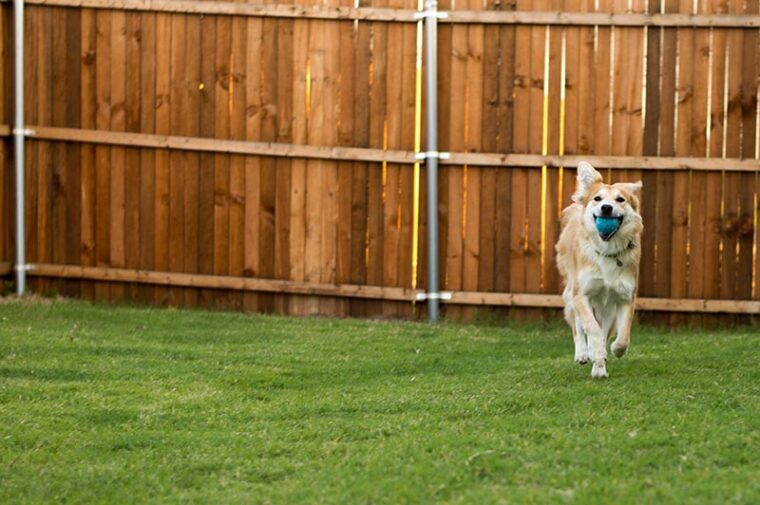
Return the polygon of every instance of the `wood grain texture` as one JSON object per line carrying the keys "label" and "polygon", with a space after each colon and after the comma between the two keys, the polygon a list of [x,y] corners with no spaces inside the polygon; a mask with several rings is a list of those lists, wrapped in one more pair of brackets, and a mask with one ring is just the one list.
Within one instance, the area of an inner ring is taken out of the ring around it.
{"label": "wood grain texture", "polygon": [[[156,102],[154,110],[155,118],[155,130],[157,134],[168,134],[171,130],[170,102],[171,96],[171,21],[170,16],[163,14],[156,14],[156,82],[155,86]],[[157,270],[169,271],[169,165],[170,160],[169,152],[165,150],[155,152],[154,213],[155,218],[154,265]],[[168,302],[168,290],[162,287],[155,290],[155,302],[162,305]]]}
{"label": "wood grain texture", "polygon": [[[154,265],[156,220],[155,208],[156,204],[156,152],[151,149],[139,149],[139,178],[140,182],[139,195],[139,269],[152,269]],[[156,119],[155,110],[157,102],[156,95],[156,15],[151,13],[142,13],[141,17],[140,32],[140,106],[139,131],[153,134],[156,130]],[[149,303],[154,298],[154,291],[152,287],[146,286],[138,286],[137,300],[142,303]]]}
{"label": "wood grain texture", "polygon": [[[32,288],[103,300],[129,299],[180,306],[213,306],[259,312],[372,316],[420,317],[425,303],[411,304],[412,255],[416,24],[413,0],[375,0],[356,7],[348,0],[336,0],[324,5],[305,0],[298,5],[233,2],[177,2],[32,0],[28,10],[26,75],[28,86],[27,209],[29,257],[37,264],[109,269],[123,273],[30,276]],[[662,313],[659,321],[715,324],[735,319],[704,316],[716,307],[724,314],[730,302],[760,297],[752,280],[757,274],[755,214],[759,164],[755,154],[758,67],[757,1],[699,2],[696,16],[691,0],[458,2],[443,1],[439,7],[452,15],[439,26],[439,147],[451,155],[440,162],[441,283],[455,292],[456,303],[443,305],[448,317],[474,317],[485,303],[524,318],[544,301],[551,307],[560,288],[553,257],[560,212],[574,189],[576,164],[587,159],[617,180],[644,179],[643,212],[646,223],[640,286],[641,307]],[[417,286],[426,282],[424,191],[418,239]],[[123,272],[170,272],[174,282],[144,282]],[[11,209],[9,173],[0,178],[0,208]],[[14,238],[7,227],[0,229],[0,261]],[[0,135],[11,135],[7,104],[0,112]],[[197,275],[247,280],[196,283]],[[343,290],[344,285],[365,286],[367,290]],[[700,317],[682,317],[691,309]]]}
{"label": "wood grain texture", "polygon": [[[218,275],[229,275],[230,241],[230,155],[216,155],[214,159],[214,273]],[[215,95],[214,122],[214,138],[229,138],[230,128],[229,93],[230,79],[231,19],[219,17],[217,21],[214,83],[213,87]],[[222,307],[229,307],[231,302],[227,292],[215,300],[216,305]]]}
{"label": "wood grain texture", "polygon": [[[277,141],[283,143],[289,143],[293,142],[294,102],[294,20],[279,20],[278,25],[278,46],[277,55],[278,83],[277,106],[278,112],[277,135]],[[274,246],[274,277],[285,280],[289,278],[290,270],[289,228],[290,222],[291,200],[292,160],[279,157],[276,161],[276,188],[274,218],[275,233]],[[274,298],[274,311],[281,313],[287,313],[288,303],[287,297],[281,296]]]}
{"label": "wood grain texture", "polygon": [[[279,293],[291,293],[317,296],[362,298],[385,300],[410,301],[423,292],[404,288],[358,285],[340,285],[239,277],[176,273],[95,267],[85,267],[66,265],[36,264],[30,272],[31,276],[56,278],[95,279],[122,283],[133,282],[168,286],[197,287]],[[703,299],[664,299],[643,297],[636,300],[637,308],[641,310],[668,311],[680,311],[694,313],[756,314],[760,308],[760,301],[734,301]],[[564,304],[560,295],[512,293],[462,292],[453,294],[449,303],[471,305],[513,306],[543,308],[559,308]]]}
{"label": "wood grain texture", "polygon": [[[206,139],[208,138],[121,132],[114,132],[76,128],[46,127],[32,124],[30,137],[42,140],[88,143],[111,146],[143,147],[194,152],[256,155],[321,160],[345,160],[394,163],[413,165],[416,154],[411,150],[388,150],[369,148],[330,147],[264,142]],[[588,161],[597,167],[608,168],[632,169],[644,171],[677,171],[682,170],[705,171],[757,172],[759,162],[755,159],[673,156],[649,156],[575,155],[503,153],[448,152],[448,157],[440,160],[441,166],[469,164],[473,165],[497,167],[508,170],[514,167],[537,169],[544,167],[576,166],[580,161]]]}
{"label": "wood grain texture", "polygon": [[[655,281],[654,290],[655,296],[668,297],[671,290],[671,274],[674,258],[672,253],[674,241],[674,194],[676,174],[663,172],[657,174],[657,189],[656,204],[657,220],[654,231],[656,248]],[[663,156],[671,156],[675,154],[676,82],[676,66],[678,34],[674,28],[663,31],[660,46],[660,58],[661,68],[657,108],[658,121],[658,155]],[[670,12],[678,9],[678,0],[663,0],[660,4],[660,11]],[[645,155],[651,148],[647,137],[654,134],[651,119],[645,132]],[[666,323],[670,320],[663,317],[659,322]]]}
{"label": "wood grain texture", "polygon": [[[294,159],[291,165],[289,229],[289,280],[300,281],[305,280],[305,249],[306,227],[306,162],[302,159]],[[305,144],[307,140],[307,81],[308,46],[310,25],[308,20],[296,20],[294,24],[293,41],[293,121],[292,130],[293,142],[299,144]],[[289,313],[299,315],[305,313],[306,309],[305,300],[301,297],[290,297],[288,308]]]}
{"label": "wood grain texture", "polygon": [[[81,7],[97,9],[114,9],[174,13],[201,14],[216,14],[230,16],[242,16],[315,19],[327,20],[334,19],[414,23],[418,19],[414,5],[407,5],[403,9],[367,7],[352,7],[329,5],[282,5],[200,0],[28,0],[26,4],[65,7]],[[461,23],[558,25],[583,26],[673,26],[734,27],[755,28],[760,27],[759,16],[735,15],[704,15],[697,17],[686,14],[643,14],[620,12],[579,13],[554,11],[546,12],[525,11],[505,12],[470,10],[449,11],[448,16],[440,19],[438,23],[451,24]],[[439,10],[449,10],[442,2]]]}
{"label": "wood grain texture", "polygon": [[[203,274],[214,274],[215,232],[215,157],[212,153],[200,153],[199,161],[198,230],[198,271]],[[200,61],[199,94],[199,135],[204,138],[214,137],[216,97],[215,87],[216,57],[216,18],[211,16],[200,19]],[[212,306],[216,293],[206,290],[201,290],[199,294],[199,303],[204,306]]]}

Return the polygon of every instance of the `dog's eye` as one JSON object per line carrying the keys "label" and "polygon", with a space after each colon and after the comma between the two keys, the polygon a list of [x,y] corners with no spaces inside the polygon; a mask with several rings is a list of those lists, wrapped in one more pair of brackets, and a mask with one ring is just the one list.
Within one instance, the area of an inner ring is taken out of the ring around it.
{"label": "dog's eye", "polygon": [[597,196],[594,198],[595,199],[593,200],[598,202],[602,200],[602,197],[601,196]]}
{"label": "dog's eye", "polygon": [[625,198],[621,197],[617,197],[616,200],[617,202],[621,203],[625,202]]}

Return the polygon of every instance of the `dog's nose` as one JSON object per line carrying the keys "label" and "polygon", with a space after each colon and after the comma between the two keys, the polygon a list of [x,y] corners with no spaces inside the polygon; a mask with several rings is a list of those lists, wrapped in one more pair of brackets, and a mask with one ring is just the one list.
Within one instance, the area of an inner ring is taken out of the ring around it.
{"label": "dog's nose", "polygon": [[612,205],[607,204],[603,204],[601,207],[602,216],[603,215],[611,215],[613,207],[612,206]]}

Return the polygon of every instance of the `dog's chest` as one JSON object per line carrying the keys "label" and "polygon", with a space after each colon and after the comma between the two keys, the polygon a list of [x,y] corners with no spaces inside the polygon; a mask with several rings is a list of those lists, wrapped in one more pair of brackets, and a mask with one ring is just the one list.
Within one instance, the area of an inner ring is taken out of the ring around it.
{"label": "dog's chest", "polygon": [[591,301],[605,305],[627,303],[633,299],[635,288],[635,279],[628,269],[620,268],[614,259],[606,259],[593,267],[585,269],[581,274],[581,287],[583,292]]}

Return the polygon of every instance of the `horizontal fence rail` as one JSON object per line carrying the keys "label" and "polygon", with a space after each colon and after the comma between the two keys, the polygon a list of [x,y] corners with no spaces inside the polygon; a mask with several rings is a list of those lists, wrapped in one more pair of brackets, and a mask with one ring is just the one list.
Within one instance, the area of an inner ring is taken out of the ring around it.
{"label": "horizontal fence rail", "polygon": [[[379,162],[413,164],[425,160],[425,152],[330,146],[319,146],[162,135],[28,125],[27,138],[34,140],[56,141],[189,151],[333,160]],[[760,170],[760,159],[636,156],[554,155],[447,152],[438,160],[441,165],[462,165],[504,167],[575,167],[582,161],[587,161],[598,167],[617,169],[755,172]],[[0,125],[0,136],[9,136],[12,130],[6,125]]]}
{"label": "horizontal fence rail", "polygon": [[[421,18],[419,10],[397,9],[373,7],[340,7],[262,4],[183,0],[26,0],[25,4],[54,7],[66,7],[131,11],[283,18],[417,23]],[[663,27],[760,28],[760,16],[717,14],[659,14],[568,12],[536,12],[472,11],[464,10],[448,11],[440,9],[439,23],[450,24],[509,24],[580,26]],[[1,4],[11,0],[0,0]]]}
{"label": "horizontal fence rail", "polygon": [[[423,290],[375,286],[342,284],[325,284],[244,277],[190,274],[96,267],[85,267],[45,264],[31,264],[28,275],[36,277],[80,279],[194,288],[227,289],[260,292],[328,296],[414,302]],[[636,307],[641,310],[660,311],[749,314],[760,314],[760,301],[637,298]],[[546,308],[560,308],[565,305],[560,295],[498,293],[478,292],[450,292],[443,302],[461,305],[473,305]]]}

